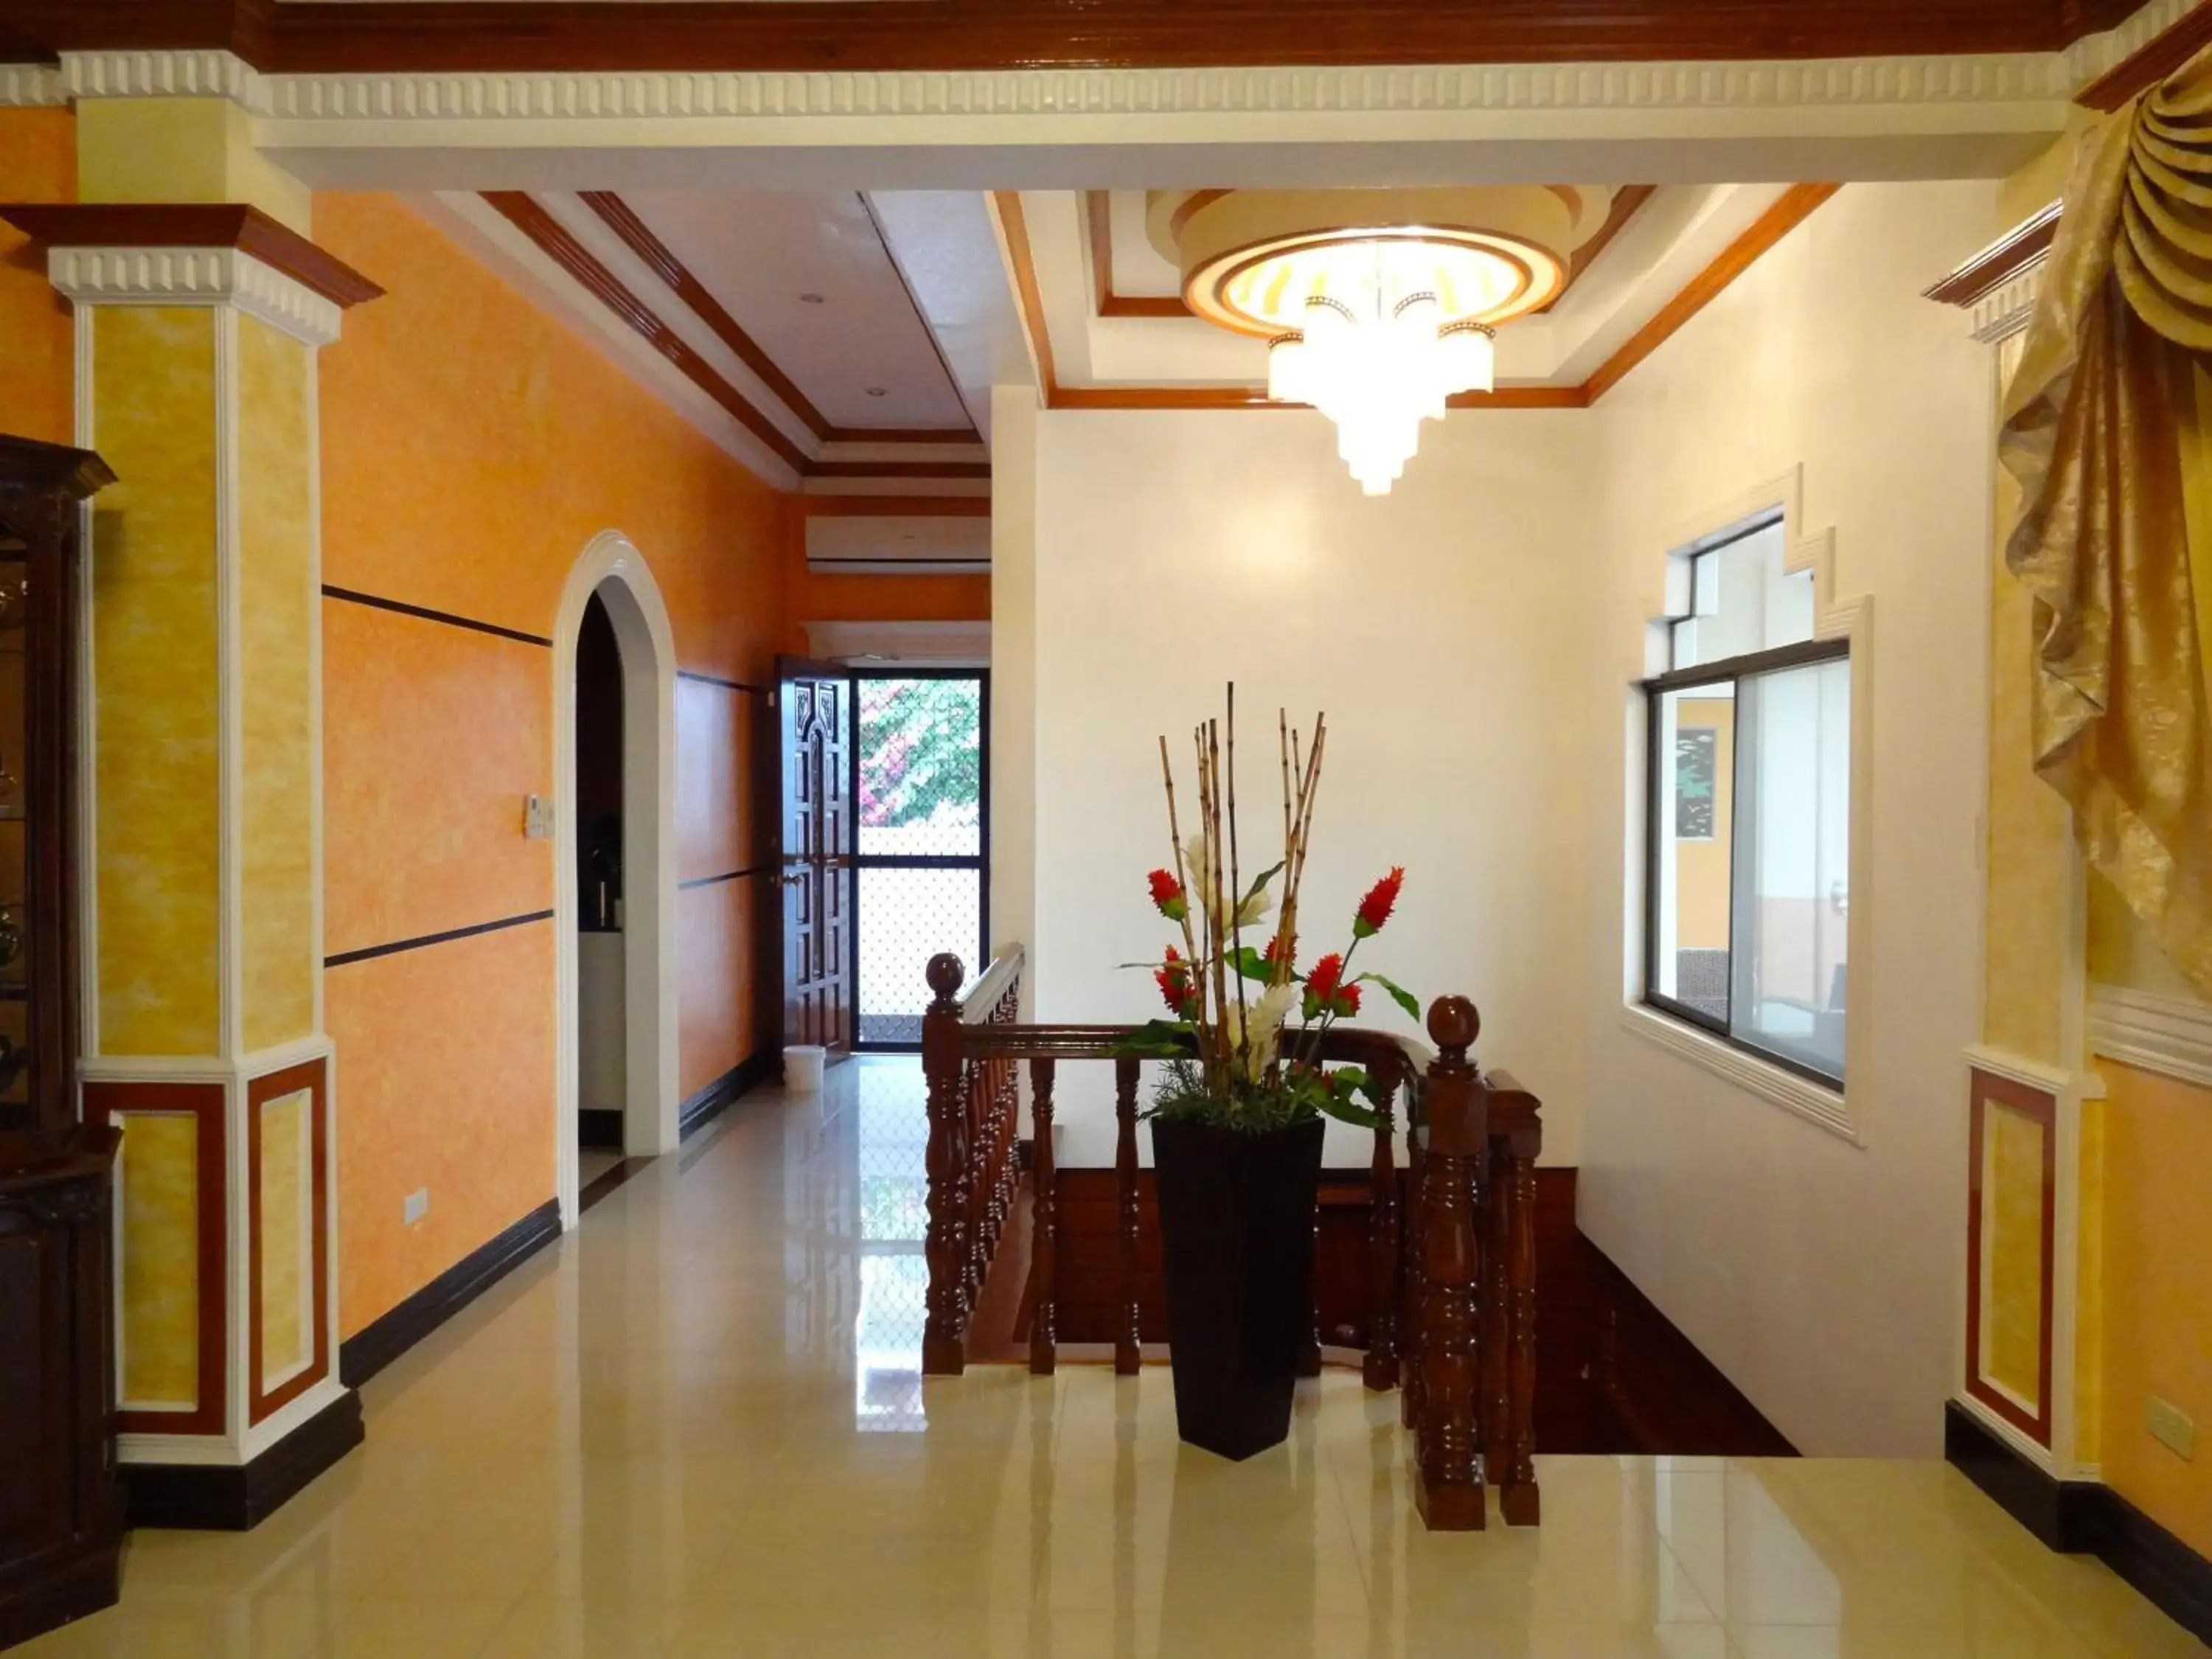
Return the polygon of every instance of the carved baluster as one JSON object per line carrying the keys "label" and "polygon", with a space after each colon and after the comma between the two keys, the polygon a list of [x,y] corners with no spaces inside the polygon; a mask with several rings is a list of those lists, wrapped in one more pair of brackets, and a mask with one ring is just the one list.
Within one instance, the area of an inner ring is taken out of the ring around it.
{"label": "carved baluster", "polygon": [[1140,1312],[1138,1272],[1139,1214],[1136,1106],[1140,1066],[1138,1058],[1116,1057],[1116,1092],[1117,1316],[1115,1340],[1115,1370],[1117,1375],[1136,1375],[1140,1366]]}
{"label": "carved baluster", "polygon": [[1053,1139],[1054,1060],[1041,1057],[1031,1062],[1033,1106],[1033,1183],[1031,1277],[1032,1304],[1029,1365],[1034,1375],[1051,1375],[1054,1370],[1056,1358],[1056,1297],[1057,1212],[1056,1171]]}
{"label": "carved baluster", "polygon": [[1478,1530],[1485,1525],[1485,1505],[1477,1454],[1477,1365],[1474,1304],[1482,1255],[1474,1210],[1478,1163],[1488,1141],[1484,1094],[1467,1053],[1480,1030],[1476,1010],[1464,998],[1447,997],[1431,1006],[1427,1029],[1441,1052],[1429,1069],[1423,1200],[1421,1343],[1423,1394],[1416,1434],[1417,1507],[1431,1530]]}
{"label": "carved baluster", "polygon": [[1508,1462],[1491,1477],[1500,1488],[1500,1510],[1509,1525],[1532,1526],[1540,1523],[1540,1503],[1534,1462],[1533,1405],[1536,1378],[1535,1345],[1535,1158],[1540,1131],[1516,1127],[1506,1162],[1501,1197],[1510,1217],[1506,1280],[1510,1305],[1510,1390]]}
{"label": "carved baluster", "polygon": [[1371,1205],[1370,1240],[1370,1313],[1368,1347],[1363,1366],[1363,1381],[1370,1389],[1384,1390],[1396,1386],[1399,1380],[1399,1225],[1397,1182],[1394,1153],[1392,1103],[1398,1090],[1395,1075],[1377,1076],[1384,1097],[1376,1127],[1370,1176]]}
{"label": "carved baluster", "polygon": [[1409,1087],[1407,1102],[1407,1213],[1402,1238],[1405,1305],[1407,1316],[1402,1329],[1401,1423],[1406,1429],[1418,1431],[1423,1399],[1421,1318],[1425,1296],[1425,1276],[1422,1269],[1422,1243],[1425,1230],[1423,1125],[1416,1121],[1416,1100]]}
{"label": "carved baluster", "polygon": [[960,1012],[954,998],[964,977],[964,968],[957,957],[941,953],[930,960],[926,975],[934,997],[923,1021],[923,1060],[927,1086],[927,1221],[925,1251],[929,1273],[922,1361],[925,1375],[959,1375],[964,1370],[965,1296],[968,1251],[964,1233],[966,1146]]}
{"label": "carved baluster", "polygon": [[1483,1180],[1478,1196],[1478,1218],[1486,1242],[1479,1314],[1481,1322],[1480,1389],[1485,1477],[1492,1486],[1500,1484],[1510,1462],[1510,1378],[1508,1358],[1509,1317],[1506,1268],[1510,1236],[1504,1176],[1504,1137],[1492,1133],[1482,1158]]}
{"label": "carved baluster", "polygon": [[981,1102],[985,1062],[969,1058],[963,1063],[962,1080],[962,1109],[964,1135],[961,1192],[964,1249],[962,1291],[964,1309],[971,1313],[980,1295],[985,1237],[986,1185],[982,1164],[988,1156],[988,1143]]}

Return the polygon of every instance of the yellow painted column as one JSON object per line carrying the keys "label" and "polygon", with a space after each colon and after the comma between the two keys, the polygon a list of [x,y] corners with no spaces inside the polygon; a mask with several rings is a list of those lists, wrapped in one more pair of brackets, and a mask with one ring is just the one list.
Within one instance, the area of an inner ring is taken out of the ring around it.
{"label": "yellow painted column", "polygon": [[82,1084],[86,1115],[120,1125],[119,1456],[158,1514],[191,1525],[250,1525],[264,1511],[276,1444],[301,1435],[332,1458],[360,1437],[358,1401],[338,1377],[332,1052],[322,1019],[319,524],[316,416],[317,351],[337,335],[343,309],[378,290],[281,222],[245,203],[102,202],[83,146],[83,203],[7,213],[46,246],[49,276],[76,309],[76,441],[102,452],[119,478],[89,523],[82,742]]}

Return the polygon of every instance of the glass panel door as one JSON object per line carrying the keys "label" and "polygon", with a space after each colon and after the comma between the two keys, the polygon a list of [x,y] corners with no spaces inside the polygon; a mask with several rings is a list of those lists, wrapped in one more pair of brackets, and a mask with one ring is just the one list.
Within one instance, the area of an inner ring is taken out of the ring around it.
{"label": "glass panel door", "polygon": [[916,1048],[929,996],[924,973],[930,957],[945,951],[957,955],[972,975],[984,966],[987,932],[988,770],[983,738],[988,708],[986,678],[979,671],[907,671],[857,673],[854,799],[857,811],[854,950],[859,1048],[880,1051]]}

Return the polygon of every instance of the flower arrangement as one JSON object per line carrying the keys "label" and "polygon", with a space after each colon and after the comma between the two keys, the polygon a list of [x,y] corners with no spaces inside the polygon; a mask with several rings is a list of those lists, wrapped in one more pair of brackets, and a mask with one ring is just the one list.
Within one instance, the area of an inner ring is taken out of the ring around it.
{"label": "flower arrangement", "polygon": [[[1170,943],[1158,962],[1125,965],[1151,969],[1168,1012],[1133,1034],[1127,1050],[1169,1060],[1151,1115],[1189,1120],[1255,1133],[1289,1127],[1323,1115],[1370,1127],[1379,1120],[1361,1098],[1382,1103],[1373,1082],[1361,1067],[1322,1066],[1322,1041],[1335,1021],[1360,1014],[1364,987],[1374,986],[1418,1022],[1420,1006],[1413,995],[1380,973],[1351,971],[1358,948],[1388,924],[1399,898],[1405,872],[1396,866],[1370,888],[1354,912],[1349,943],[1300,969],[1297,963],[1299,904],[1326,746],[1326,716],[1317,714],[1310,743],[1278,712],[1283,824],[1282,855],[1245,884],[1241,867],[1235,775],[1235,688],[1231,685],[1224,723],[1210,720],[1195,730],[1198,825],[1184,838],[1167,738],[1159,742],[1174,865],[1149,872],[1151,901],[1159,915],[1182,929],[1182,947]],[[1265,932],[1264,945],[1246,943]]]}

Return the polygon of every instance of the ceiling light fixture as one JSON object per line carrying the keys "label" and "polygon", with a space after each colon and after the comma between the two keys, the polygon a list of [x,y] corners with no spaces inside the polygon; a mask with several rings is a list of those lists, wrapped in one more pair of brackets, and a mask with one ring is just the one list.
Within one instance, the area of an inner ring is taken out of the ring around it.
{"label": "ceiling light fixture", "polygon": [[811,306],[820,306],[825,302],[823,295],[813,292],[805,292],[799,295],[799,299],[802,303]]}
{"label": "ceiling light fixture", "polygon": [[1440,190],[1153,191],[1148,198],[1148,228],[1156,248],[1179,265],[1188,309],[1218,325],[1267,341],[1269,397],[1316,406],[1337,426],[1340,456],[1369,495],[1386,494],[1418,450],[1420,422],[1443,419],[1452,395],[1493,390],[1496,325],[1547,304],[1564,289],[1572,252],[1603,223],[1611,196],[1604,188],[1507,186]]}
{"label": "ceiling light fixture", "polygon": [[870,386],[866,388],[866,395],[872,398],[880,398],[888,396],[888,389],[882,386]]}

